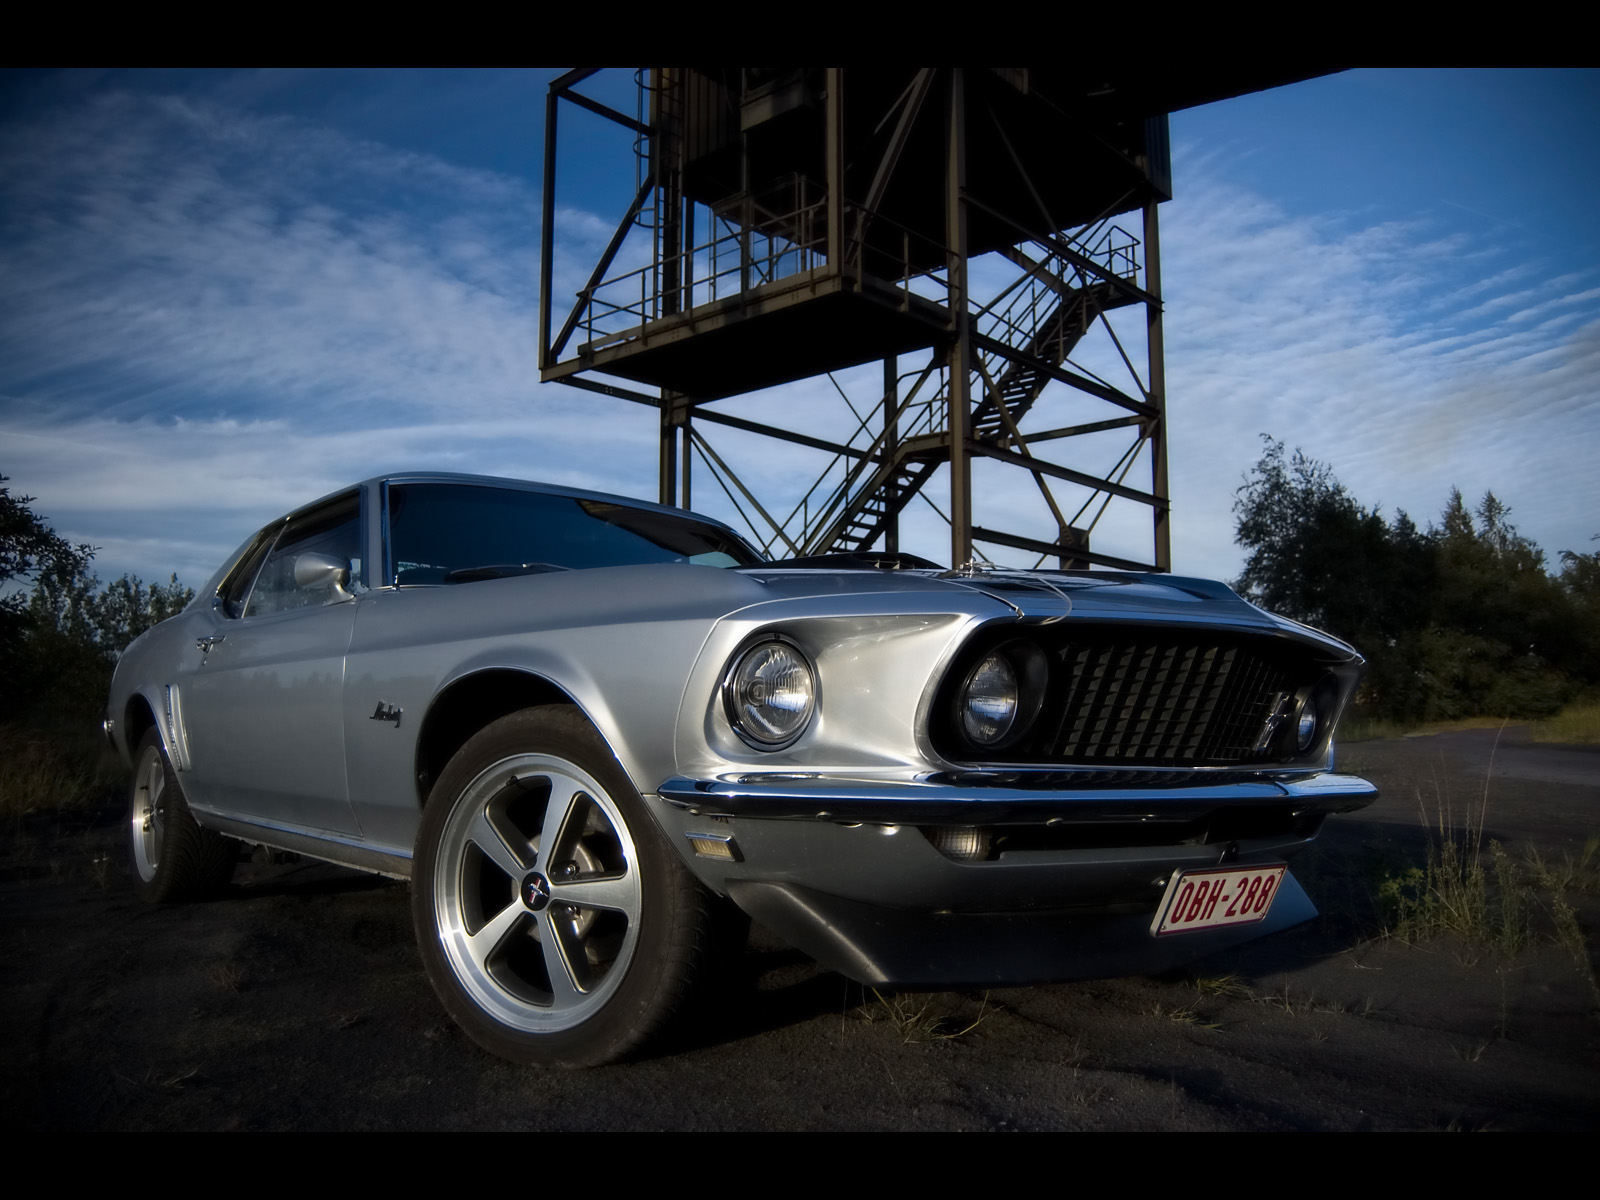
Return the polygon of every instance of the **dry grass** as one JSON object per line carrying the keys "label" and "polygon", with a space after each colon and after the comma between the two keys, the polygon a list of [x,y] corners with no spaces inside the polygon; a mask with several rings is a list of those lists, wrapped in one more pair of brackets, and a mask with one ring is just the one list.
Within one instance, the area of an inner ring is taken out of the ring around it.
{"label": "dry grass", "polygon": [[1254,992],[1237,974],[1218,977],[1201,977],[1194,981],[1196,989],[1202,994],[1210,996],[1255,999]]}
{"label": "dry grass", "polygon": [[1486,851],[1471,838],[1451,835],[1430,846],[1426,864],[1389,878],[1380,886],[1380,906],[1387,917],[1387,934],[1405,942],[1423,942],[1447,935],[1458,935],[1468,946],[1507,955],[1514,954],[1531,944],[1529,878],[1497,841],[1491,841]]}
{"label": "dry grass", "polygon": [[[1202,997],[1220,999],[1235,999],[1277,1009],[1293,1017],[1303,1017],[1318,1014],[1369,1017],[1379,1010],[1371,994],[1358,1001],[1321,1000],[1312,992],[1296,992],[1286,976],[1281,986],[1270,990],[1258,991],[1235,974],[1221,977],[1201,977],[1193,979],[1193,986]],[[1221,1023],[1200,1022],[1206,1028],[1222,1028]],[[1180,1019],[1171,1012],[1163,1014],[1158,1008],[1157,1015],[1166,1015],[1175,1020]]]}
{"label": "dry grass", "polygon": [[1600,836],[1590,837],[1576,860],[1568,853],[1559,864],[1548,863],[1530,846],[1519,862],[1496,840],[1483,841],[1490,796],[1487,776],[1481,793],[1457,823],[1447,792],[1437,784],[1432,811],[1420,788],[1418,798],[1420,820],[1429,837],[1426,864],[1387,874],[1378,887],[1378,900],[1388,935],[1413,944],[1451,935],[1460,940],[1467,961],[1475,961],[1478,951],[1492,954],[1500,965],[1534,945],[1553,942],[1566,949],[1599,1002],[1600,984],[1593,971],[1586,938],[1578,918],[1575,897],[1600,893]]}
{"label": "dry grass", "polygon": [[1494,756],[1493,752],[1480,795],[1468,801],[1459,821],[1449,789],[1436,779],[1431,803],[1419,785],[1416,793],[1419,821],[1428,836],[1426,863],[1387,876],[1379,886],[1378,903],[1385,920],[1387,934],[1407,942],[1421,942],[1453,933],[1470,945],[1512,954],[1528,943],[1529,931],[1524,879],[1499,843],[1491,840],[1486,856],[1483,839]]}
{"label": "dry grass", "polygon": [[14,726],[0,726],[0,816],[18,823],[27,813],[81,809],[98,802],[124,785],[123,769],[101,740],[90,733],[54,733]]}
{"label": "dry grass", "polygon": [[1541,885],[1560,890],[1589,895],[1600,894],[1600,835],[1590,835],[1576,860],[1570,853],[1563,853],[1560,864],[1547,864],[1532,847],[1528,853],[1528,863]]}
{"label": "dry grass", "polygon": [[886,1021],[894,1027],[906,1044],[922,1042],[951,1041],[963,1038],[972,1033],[982,1024],[989,1011],[987,992],[980,1002],[977,1014],[971,1020],[934,1009],[931,996],[891,993],[886,995],[875,988],[871,988],[877,1004],[862,1005],[856,1010],[862,1019],[870,1023]]}
{"label": "dry grass", "polygon": [[[1150,1015],[1158,1019],[1163,1019],[1182,1024],[1200,1024],[1200,1015],[1193,1009],[1180,1006],[1167,1007],[1158,1002],[1153,1007]],[[1217,1026],[1206,1026],[1213,1029]]]}
{"label": "dry grass", "polygon": [[1547,902],[1557,941],[1572,957],[1575,965],[1587,980],[1598,1005],[1600,1005],[1600,980],[1594,972],[1587,942],[1572,897],[1579,894],[1592,895],[1600,891],[1600,836],[1591,836],[1577,861],[1566,855],[1558,868],[1546,864],[1536,850],[1530,848],[1527,861],[1534,883],[1547,898]]}
{"label": "dry grass", "polygon": [[[1378,899],[1388,935],[1409,942],[1420,942],[1455,934],[1469,947],[1511,956],[1531,943],[1528,878],[1497,841],[1491,840],[1485,848],[1483,833],[1489,805],[1489,778],[1486,774],[1481,794],[1468,802],[1459,822],[1448,789],[1436,781],[1431,805],[1420,786],[1417,791],[1419,821],[1428,835],[1426,863],[1387,877],[1380,885]],[[1488,769],[1492,775],[1494,754]]]}
{"label": "dry grass", "polygon": [[1533,723],[1532,736],[1535,741],[1576,745],[1589,745],[1600,744],[1600,701],[1570,705],[1551,718]]}
{"label": "dry grass", "polygon": [[[1477,717],[1448,721],[1402,722],[1350,713],[1341,722],[1337,733],[1340,743],[1422,736],[1473,729],[1504,727],[1508,721],[1499,717]],[[1547,719],[1530,722],[1533,741],[1578,745],[1600,745],[1600,702],[1591,701],[1569,705],[1554,716]]]}

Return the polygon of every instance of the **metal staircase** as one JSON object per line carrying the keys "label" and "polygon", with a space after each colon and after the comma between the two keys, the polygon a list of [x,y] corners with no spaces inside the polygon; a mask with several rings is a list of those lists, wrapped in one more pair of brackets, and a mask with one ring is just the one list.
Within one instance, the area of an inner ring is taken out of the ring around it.
{"label": "metal staircase", "polygon": [[[1022,349],[1027,357],[1007,362],[995,383],[995,390],[1014,423],[1019,424],[1050,380],[1037,362],[1058,366],[1065,362],[1101,311],[1117,306],[1116,298],[1108,284],[1095,283],[1070,290],[1046,317]],[[993,393],[986,392],[974,409],[971,422],[972,437],[1005,444],[1013,439]]]}
{"label": "metal staircase", "polygon": [[811,553],[825,553],[868,549],[883,534],[889,523],[921,489],[944,459],[939,446],[928,447],[903,442],[890,461],[880,466],[815,546]]}
{"label": "metal staircase", "polygon": [[[1091,277],[1062,258],[1051,256],[1043,266],[1014,251],[1010,256],[1029,270],[1012,295],[1001,297],[976,315],[982,333],[1019,351],[1016,357],[980,352],[982,374],[994,382],[972,410],[971,437],[1003,446],[1020,441],[1014,432],[1052,379],[1046,367],[1061,367],[1102,312],[1133,302],[1133,298],[1106,280]],[[798,539],[809,555],[870,549],[948,457],[947,380],[930,402],[923,404],[917,427],[888,451],[881,436],[868,448],[869,459],[848,475]],[[1137,269],[1131,237],[1119,229],[1103,230],[1094,257],[1113,264],[1131,280]],[[874,459],[879,463],[874,471],[861,469]],[[1076,285],[1065,280],[1075,274]]]}

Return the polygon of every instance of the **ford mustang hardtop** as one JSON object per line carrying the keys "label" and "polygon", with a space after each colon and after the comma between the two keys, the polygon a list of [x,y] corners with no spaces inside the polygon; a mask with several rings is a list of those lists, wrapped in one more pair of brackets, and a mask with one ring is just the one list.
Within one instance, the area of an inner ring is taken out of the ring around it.
{"label": "ford mustang hardtop", "polygon": [[727,526],[675,509],[575,489],[469,476],[409,474],[369,480],[267,524],[228,560],[185,611],[139,639],[119,661],[108,709],[107,734],[135,768],[128,827],[141,890],[152,900],[177,900],[224,886],[245,843],[409,879],[422,963],[444,1006],[478,1044],[515,1061],[576,1065],[608,1061],[641,1045],[681,1009],[735,909],[854,981],[898,988],[1015,984],[1159,971],[1309,919],[1316,910],[1285,864],[1316,837],[1325,816],[1371,802],[1371,784],[1331,772],[1333,731],[1363,666],[1349,645],[1251,606],[1221,584],[1166,575],[939,568],[908,556],[866,553],[769,563]]}

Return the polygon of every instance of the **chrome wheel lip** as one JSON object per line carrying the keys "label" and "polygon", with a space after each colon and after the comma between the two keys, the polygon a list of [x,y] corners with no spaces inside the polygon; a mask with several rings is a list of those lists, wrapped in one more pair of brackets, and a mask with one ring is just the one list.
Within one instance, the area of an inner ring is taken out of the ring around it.
{"label": "chrome wheel lip", "polygon": [[166,784],[165,764],[160,749],[152,745],[141,759],[135,776],[130,813],[130,831],[135,865],[142,881],[148,883],[154,880],[160,865],[164,839],[164,815],[161,803]]}
{"label": "chrome wheel lip", "polygon": [[[638,854],[626,821],[613,798],[593,777],[568,760],[530,752],[502,759],[479,773],[461,793],[441,832],[433,881],[433,915],[441,949],[460,987],[476,1006],[499,1025],[526,1033],[555,1033],[572,1029],[599,1014],[620,988],[636,953],[643,902]],[[532,780],[548,780],[550,791],[549,810],[561,810],[553,820],[547,811],[545,829],[558,829],[584,796],[603,814],[627,867],[619,877],[563,879],[530,844],[483,847],[479,844],[495,826],[497,807]],[[551,923],[568,917],[571,905],[586,913],[601,910],[621,913],[627,923],[619,948],[599,983],[585,992],[568,971],[558,980],[555,974],[563,945],[585,945],[592,920],[571,919],[572,933],[564,940],[553,936]],[[536,1003],[508,988],[492,970],[491,957],[512,938],[536,936],[554,989],[549,1003]],[[506,906],[485,918],[474,933],[468,916],[469,854],[483,853],[503,869],[515,865]],[[544,876],[549,900],[535,909],[522,899],[524,881],[534,872]]]}

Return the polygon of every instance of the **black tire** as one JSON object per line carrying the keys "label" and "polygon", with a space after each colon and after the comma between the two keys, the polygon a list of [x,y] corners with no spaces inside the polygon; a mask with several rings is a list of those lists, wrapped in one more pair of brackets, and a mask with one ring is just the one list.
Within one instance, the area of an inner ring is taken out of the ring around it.
{"label": "black tire", "polygon": [[145,901],[156,903],[182,901],[216,893],[229,883],[237,860],[237,844],[201,827],[192,816],[156,728],[148,730],[139,744],[129,804],[130,845],[138,890]]}
{"label": "black tire", "polygon": [[543,706],[505,716],[471,738],[442,771],[423,815],[413,862],[412,905],[421,956],[431,984],[451,1016],[477,1044],[499,1057],[525,1064],[582,1068],[611,1061],[641,1047],[677,1013],[689,995],[710,935],[713,899],[665,843],[620,764],[581,712],[568,706]]}

